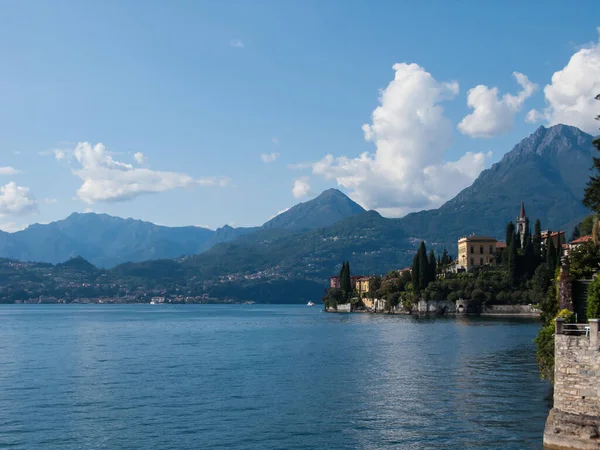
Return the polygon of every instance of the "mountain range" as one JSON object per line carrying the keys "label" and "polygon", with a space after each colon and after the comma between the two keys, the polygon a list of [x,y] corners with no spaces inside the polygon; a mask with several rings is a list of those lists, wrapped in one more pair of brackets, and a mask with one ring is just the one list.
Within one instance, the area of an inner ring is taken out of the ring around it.
{"label": "mountain range", "polygon": [[174,258],[200,253],[218,244],[233,241],[242,236],[265,230],[307,231],[332,225],[339,220],[366,211],[337,189],[329,189],[311,201],[296,205],[265,223],[262,227],[233,228],[227,225],[216,230],[193,226],[179,227],[166,227],[135,219],[125,219],[104,214],[88,213],[74,213],[62,220],[46,224],[35,224],[15,233],[0,232],[0,257],[25,261],[59,263],[80,255],[98,267],[110,268],[122,263]]}
{"label": "mountain range", "polygon": [[416,246],[422,239],[439,251],[445,246],[455,254],[457,238],[470,233],[491,235],[502,240],[507,222],[515,219],[523,200],[532,223],[538,217],[544,229],[568,230],[590,212],[581,203],[595,150],[592,136],[570,126],[557,125],[549,128],[541,127],[519,143],[497,163],[482,172],[472,185],[437,209],[412,213],[400,219],[383,218],[376,211],[366,211],[337,189],[327,190],[314,199],[292,207],[259,227],[247,228],[224,227],[215,231],[197,227],[164,227],[141,221],[98,214],[74,214],[63,220],[45,225],[34,225],[17,233],[0,233],[0,257],[57,263],[79,255],[99,267],[115,267],[114,272],[129,277],[161,279],[166,273],[173,281],[191,276],[201,280],[234,280],[218,284],[222,292],[257,289],[263,296],[270,288],[293,296],[300,280],[310,280],[316,286],[322,286],[326,277],[336,272],[340,260],[350,260],[354,273],[381,273],[408,265]]}

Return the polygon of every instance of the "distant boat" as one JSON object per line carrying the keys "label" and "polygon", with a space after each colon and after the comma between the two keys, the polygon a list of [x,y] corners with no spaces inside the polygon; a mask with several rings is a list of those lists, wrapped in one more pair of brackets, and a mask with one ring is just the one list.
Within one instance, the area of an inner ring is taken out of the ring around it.
{"label": "distant boat", "polygon": [[307,306],[314,306],[315,304],[311,301],[310,300],[307,304]]}

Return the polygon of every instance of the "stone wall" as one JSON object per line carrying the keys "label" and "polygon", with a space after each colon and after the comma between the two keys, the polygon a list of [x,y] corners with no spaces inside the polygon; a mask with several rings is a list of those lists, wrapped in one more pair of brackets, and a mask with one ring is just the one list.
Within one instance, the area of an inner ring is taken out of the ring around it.
{"label": "stone wall", "polygon": [[544,434],[544,444],[550,449],[600,449],[600,355],[598,329],[598,320],[590,321],[590,329],[589,336],[582,334],[577,335],[563,328],[563,323],[559,318],[555,338],[555,366],[554,407],[548,418]]}
{"label": "stone wall", "polygon": [[431,301],[419,300],[413,309],[413,311],[420,314],[435,314],[439,315],[448,314],[456,314],[456,307],[455,302],[446,300],[429,300]]}
{"label": "stone wall", "polygon": [[527,316],[538,317],[540,314],[540,309],[533,305],[490,305],[488,306],[484,306],[481,313],[483,315],[492,315],[511,316],[515,315],[520,316]]}

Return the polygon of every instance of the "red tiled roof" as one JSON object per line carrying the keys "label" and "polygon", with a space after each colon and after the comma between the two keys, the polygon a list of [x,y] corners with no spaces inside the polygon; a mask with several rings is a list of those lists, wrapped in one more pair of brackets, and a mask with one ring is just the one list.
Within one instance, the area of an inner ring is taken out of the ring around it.
{"label": "red tiled roof", "polygon": [[589,242],[593,240],[593,238],[591,235],[587,235],[578,238],[570,242],[569,244],[581,244],[587,242]]}
{"label": "red tiled roof", "polygon": [[502,249],[507,247],[506,243],[502,241],[498,241],[496,245],[497,250],[498,249]]}

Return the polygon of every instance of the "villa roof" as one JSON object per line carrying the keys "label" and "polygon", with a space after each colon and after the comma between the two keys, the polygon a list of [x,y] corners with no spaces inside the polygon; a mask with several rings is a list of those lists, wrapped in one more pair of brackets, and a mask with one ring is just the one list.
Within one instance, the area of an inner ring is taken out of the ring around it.
{"label": "villa roof", "polygon": [[591,235],[587,235],[578,238],[570,242],[569,244],[576,244],[574,245],[581,244],[587,242],[589,242],[593,240],[593,238]]}

